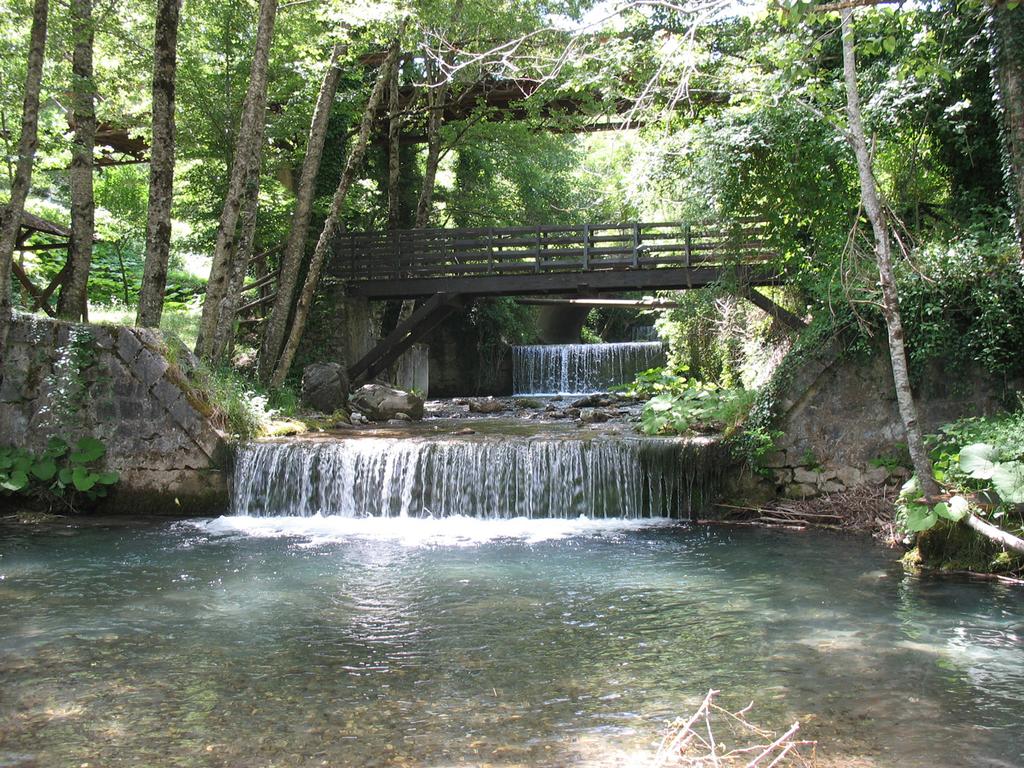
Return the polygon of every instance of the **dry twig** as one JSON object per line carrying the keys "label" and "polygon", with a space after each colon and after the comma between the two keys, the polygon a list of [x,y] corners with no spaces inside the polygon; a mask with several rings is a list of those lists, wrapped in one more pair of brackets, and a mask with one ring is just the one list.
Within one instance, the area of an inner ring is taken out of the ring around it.
{"label": "dry twig", "polygon": [[710,690],[696,711],[688,718],[675,721],[663,739],[653,763],[653,768],[668,768],[672,766],[687,766],[691,768],[702,768],[740,766],[747,768],[768,768],[787,766],[791,768],[810,768],[815,765],[815,741],[796,739],[800,723],[794,723],[781,736],[751,723],[747,718],[752,704],[734,713],[714,702],[720,691]]}

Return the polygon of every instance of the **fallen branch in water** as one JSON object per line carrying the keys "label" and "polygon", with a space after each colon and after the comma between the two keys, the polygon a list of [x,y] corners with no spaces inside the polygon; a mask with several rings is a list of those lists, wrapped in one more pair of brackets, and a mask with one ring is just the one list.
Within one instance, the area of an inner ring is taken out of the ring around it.
{"label": "fallen branch in water", "polygon": [[676,720],[664,738],[654,759],[653,768],[664,768],[672,766],[689,766],[693,768],[728,768],[733,765],[748,768],[810,768],[815,765],[816,742],[796,739],[800,723],[793,723],[787,731],[779,735],[751,723],[746,719],[752,704],[734,713],[714,703],[719,691],[710,690],[699,707],[689,718]]}
{"label": "fallen branch in water", "polygon": [[724,519],[729,522],[738,522],[730,517],[740,517],[743,523],[787,527],[802,529],[808,527],[871,532],[878,538],[890,544],[899,540],[893,521],[893,512],[897,489],[887,486],[872,486],[866,485],[807,499],[778,499],[763,507],[751,507],[723,504],[716,505],[732,512]]}

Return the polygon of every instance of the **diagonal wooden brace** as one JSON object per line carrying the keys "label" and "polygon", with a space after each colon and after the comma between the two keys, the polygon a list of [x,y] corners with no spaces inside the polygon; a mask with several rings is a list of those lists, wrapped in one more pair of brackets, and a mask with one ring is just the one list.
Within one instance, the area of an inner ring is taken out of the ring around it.
{"label": "diagonal wooden brace", "polygon": [[348,369],[350,383],[355,384],[369,380],[385,370],[413,345],[425,337],[452,314],[466,306],[466,298],[460,294],[439,293],[432,296],[394,329],[390,334]]}

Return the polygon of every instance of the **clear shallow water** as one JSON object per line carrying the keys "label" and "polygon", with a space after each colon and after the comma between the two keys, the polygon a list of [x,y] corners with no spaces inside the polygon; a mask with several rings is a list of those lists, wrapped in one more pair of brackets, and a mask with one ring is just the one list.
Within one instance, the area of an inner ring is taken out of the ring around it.
{"label": "clear shallow water", "polygon": [[711,686],[739,707],[754,699],[756,719],[779,727],[797,716],[831,758],[858,756],[862,766],[1024,766],[1024,602],[1021,592],[1003,586],[920,580],[902,575],[891,554],[856,538],[582,520],[434,521],[222,518],[214,521],[32,533],[0,531],[0,765],[77,766],[564,766],[645,765],[667,720],[690,709]]}

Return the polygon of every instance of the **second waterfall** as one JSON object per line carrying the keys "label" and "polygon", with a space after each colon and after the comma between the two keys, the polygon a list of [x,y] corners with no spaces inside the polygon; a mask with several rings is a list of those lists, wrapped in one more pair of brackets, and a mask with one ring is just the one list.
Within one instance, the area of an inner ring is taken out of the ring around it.
{"label": "second waterfall", "polygon": [[664,364],[664,348],[660,341],[619,343],[533,345],[513,347],[513,389],[515,394],[576,394],[600,392],[631,382],[636,374],[649,368]]}

